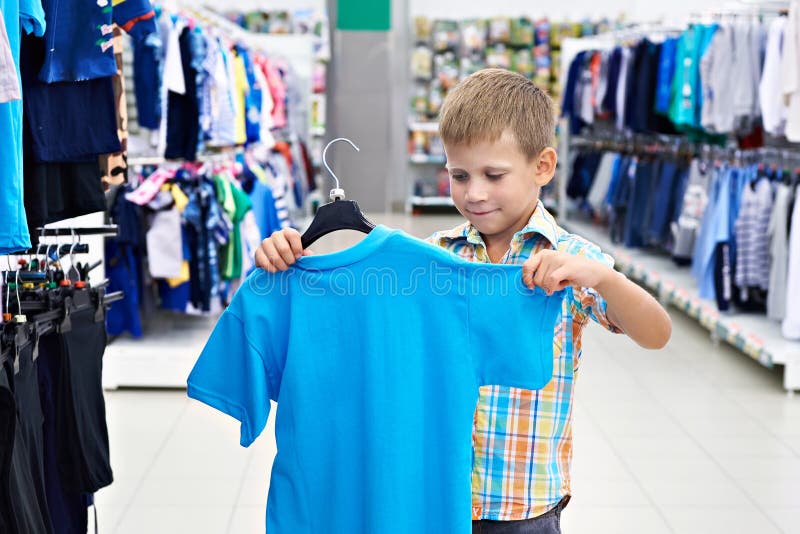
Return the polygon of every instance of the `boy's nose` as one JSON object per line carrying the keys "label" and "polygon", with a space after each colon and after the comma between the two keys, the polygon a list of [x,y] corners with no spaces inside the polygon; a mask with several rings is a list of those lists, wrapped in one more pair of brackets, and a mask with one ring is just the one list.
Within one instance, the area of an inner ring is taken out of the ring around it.
{"label": "boy's nose", "polygon": [[471,186],[467,188],[466,195],[466,200],[471,203],[484,201],[488,199],[488,193],[484,187],[471,185]]}

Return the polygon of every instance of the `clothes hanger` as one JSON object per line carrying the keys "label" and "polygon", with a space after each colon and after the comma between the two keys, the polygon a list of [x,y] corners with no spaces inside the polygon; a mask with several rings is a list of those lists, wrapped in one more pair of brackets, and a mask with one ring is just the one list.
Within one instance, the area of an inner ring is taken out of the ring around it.
{"label": "clothes hanger", "polygon": [[369,233],[376,225],[366,218],[355,201],[351,200],[345,200],[345,191],[340,188],[339,180],[328,164],[326,158],[327,151],[333,144],[339,141],[346,141],[357,151],[361,151],[352,141],[346,138],[337,138],[328,143],[323,152],[322,158],[324,165],[335,181],[335,187],[330,193],[331,202],[320,207],[306,232],[302,236],[301,240],[303,249],[307,248],[318,239],[334,231],[346,229]]}

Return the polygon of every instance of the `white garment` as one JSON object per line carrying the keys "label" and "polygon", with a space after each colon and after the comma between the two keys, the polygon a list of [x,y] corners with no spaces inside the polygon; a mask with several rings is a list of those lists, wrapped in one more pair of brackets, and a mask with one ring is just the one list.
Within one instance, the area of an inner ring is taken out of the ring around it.
{"label": "white garment", "polygon": [[183,260],[183,254],[181,224],[181,216],[179,210],[173,205],[172,209],[159,211],[153,216],[150,227],[146,236],[149,270],[152,278],[176,278],[180,276]]}
{"label": "white garment", "polygon": [[760,104],[764,128],[767,133],[777,136],[784,133],[787,111],[783,96],[782,77],[782,42],[787,22],[787,17],[777,17],[771,23],[769,28],[763,69],[759,89]]}
{"label": "white garment", "polygon": [[17,72],[16,64],[13,57],[2,11],[0,11],[0,104],[21,99],[20,82]]}
{"label": "white garment", "polygon": [[166,21],[162,29],[166,35],[163,39],[165,46],[165,56],[161,89],[161,97],[162,111],[158,142],[158,153],[164,155],[167,144],[168,98],[169,90],[184,95],[186,91],[179,39],[181,33],[186,25],[185,21],[178,19],[173,25],[170,15],[165,15],[161,18]]}
{"label": "white garment", "polygon": [[729,133],[733,131],[734,121],[733,107],[734,99],[734,89],[730,83],[735,63],[736,41],[739,37],[731,25],[720,25],[715,32],[711,42],[700,62],[700,75],[703,98],[701,114],[701,123],[704,129],[718,133]]}
{"label": "white garment", "polygon": [[259,65],[255,65],[254,72],[257,86],[261,88],[262,101],[261,101],[260,134],[261,143],[270,148],[275,147],[276,141],[271,131],[275,126],[272,114],[275,104],[270,91],[267,79]]}
{"label": "white garment", "polygon": [[589,192],[586,199],[593,209],[596,215],[604,218],[605,214],[604,205],[604,201],[610,185],[614,163],[620,157],[618,153],[605,152],[602,157],[597,170]]}
{"label": "white garment", "polygon": [[756,23],[743,21],[735,25],[735,44],[736,48],[734,68],[730,80],[737,80],[733,85],[734,92],[733,107],[732,112],[736,120],[736,128],[747,132],[751,129],[758,100],[758,85],[761,69],[760,61],[762,46],[761,29],[760,24]]}
{"label": "white garment", "polygon": [[783,40],[782,73],[782,85],[784,97],[787,99],[788,107],[786,127],[786,138],[792,142],[800,142],[800,7],[797,0],[793,0],[790,6],[786,29]]}
{"label": "white garment", "polygon": [[789,238],[789,259],[786,289],[787,300],[786,305],[786,316],[783,321],[782,326],[783,336],[789,339],[800,340],[800,294],[800,201],[796,201],[800,192],[800,186],[795,189],[795,203],[792,216],[792,225]]}
{"label": "white garment", "polygon": [[622,50],[619,79],[617,88],[616,103],[617,107],[616,112],[616,126],[619,131],[624,129],[625,110],[626,89],[630,58],[631,52],[629,48],[623,46]]}
{"label": "white garment", "polygon": [[792,195],[792,190],[788,185],[780,184],[776,190],[774,203],[767,233],[769,237],[770,264],[769,285],[767,297],[767,314],[769,318],[780,321],[784,319],[786,314],[787,293],[788,249],[788,218]]}

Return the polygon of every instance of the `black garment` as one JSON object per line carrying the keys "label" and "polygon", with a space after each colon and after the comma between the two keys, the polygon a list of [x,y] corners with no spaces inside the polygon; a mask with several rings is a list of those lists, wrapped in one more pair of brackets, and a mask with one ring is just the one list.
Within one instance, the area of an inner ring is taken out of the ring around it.
{"label": "black garment", "polygon": [[0,366],[0,532],[7,533],[20,532],[15,521],[15,516],[11,498],[10,475],[16,426],[16,404],[8,379],[5,368]]}
{"label": "black garment", "polygon": [[53,334],[40,338],[39,342],[38,375],[40,386],[41,405],[44,416],[44,457],[45,477],[48,505],[54,529],[54,534],[86,534],[88,526],[88,511],[83,494],[65,490],[58,464],[59,440],[64,441],[58,436],[56,423],[59,413],[57,406],[58,400],[65,392],[59,391],[62,361],[64,361],[60,336]]}
{"label": "black garment", "polygon": [[38,397],[38,384],[36,380],[36,371],[32,359],[32,345],[27,345],[18,352],[19,371],[16,375],[7,368],[9,382],[16,405],[16,426],[10,473],[10,495],[18,534],[48,534],[52,532],[44,487],[42,452],[42,428],[43,418]]}
{"label": "black garment", "polygon": [[631,52],[631,69],[628,81],[626,96],[626,102],[625,125],[635,132],[642,133],[654,132],[668,134],[676,133],[673,124],[665,117],[655,113],[655,102],[660,55],[662,45],[643,39]]}
{"label": "black garment", "polygon": [[112,483],[113,477],[110,462],[109,444],[102,384],[102,360],[106,343],[105,321],[94,322],[94,310],[90,309],[75,313],[71,317],[71,331],[60,334],[62,354],[61,369],[58,378],[58,386],[56,430],[58,438],[58,465],[65,489],[71,493],[92,493]]}
{"label": "black garment", "polygon": [[616,47],[612,52],[609,57],[607,89],[601,104],[601,109],[606,113],[610,113],[610,119],[613,120],[616,118],[617,103],[617,95],[622,63],[622,48]]}
{"label": "black garment", "polygon": [[31,230],[31,239],[37,239],[35,228],[49,223],[92,213],[105,211],[106,205],[101,179],[102,174],[97,158],[90,162],[82,163],[37,163],[27,156],[24,161],[24,197],[28,226]]}
{"label": "black garment", "polygon": [[33,343],[19,351],[18,362],[20,367],[13,380],[14,392],[18,413],[18,422],[17,431],[24,439],[37,499],[46,532],[52,532],[52,523],[49,515],[45,487],[43,456],[43,432],[44,418],[41,405],[37,368],[36,362],[33,358]]}
{"label": "black garment", "polygon": [[200,105],[197,85],[198,73],[198,63],[195,59],[197,48],[197,34],[189,28],[184,28],[179,39],[185,86],[185,91],[183,95],[170,91],[168,95],[167,142],[165,158],[172,159],[183,159],[191,161],[195,160],[200,139],[199,114]]}
{"label": "black garment", "polygon": [[573,199],[583,199],[588,195],[601,160],[601,154],[598,152],[586,152],[578,155],[575,160],[573,166],[573,172],[567,187],[567,195]]}

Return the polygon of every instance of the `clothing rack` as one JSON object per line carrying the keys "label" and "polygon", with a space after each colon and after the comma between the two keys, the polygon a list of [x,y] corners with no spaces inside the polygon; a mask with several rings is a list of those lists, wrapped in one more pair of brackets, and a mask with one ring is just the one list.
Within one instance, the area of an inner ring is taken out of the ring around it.
{"label": "clothing rack", "polygon": [[[769,369],[777,364],[784,365],[784,387],[790,395],[796,390],[800,390],[800,343],[782,338],[780,324],[759,314],[717,311],[716,303],[699,298],[696,281],[687,270],[676,267],[671,260],[642,248],[630,249],[612,242],[606,231],[588,222],[569,217],[570,212],[566,207],[566,181],[570,169],[564,168],[562,176],[562,199],[565,205],[559,221],[565,228],[594,242],[614,258],[616,269],[655,293],[664,305],[670,304],[697,321],[708,330],[715,346],[723,340]],[[681,141],[679,136],[629,134],[604,132],[597,135],[566,136],[562,141],[567,151],[575,149],[601,150],[632,154],[655,155],[661,154],[668,158],[677,154],[718,162],[724,161],[736,166],[763,164],[790,170],[790,178],[796,184],[800,173],[800,149],[787,147],[765,147],[754,149],[740,149]]]}
{"label": "clothing rack", "polygon": [[118,225],[105,225],[94,227],[81,227],[77,228],[73,227],[43,228],[37,228],[34,234],[41,236],[87,236],[91,235],[98,236],[107,236],[112,237],[118,235]]}

